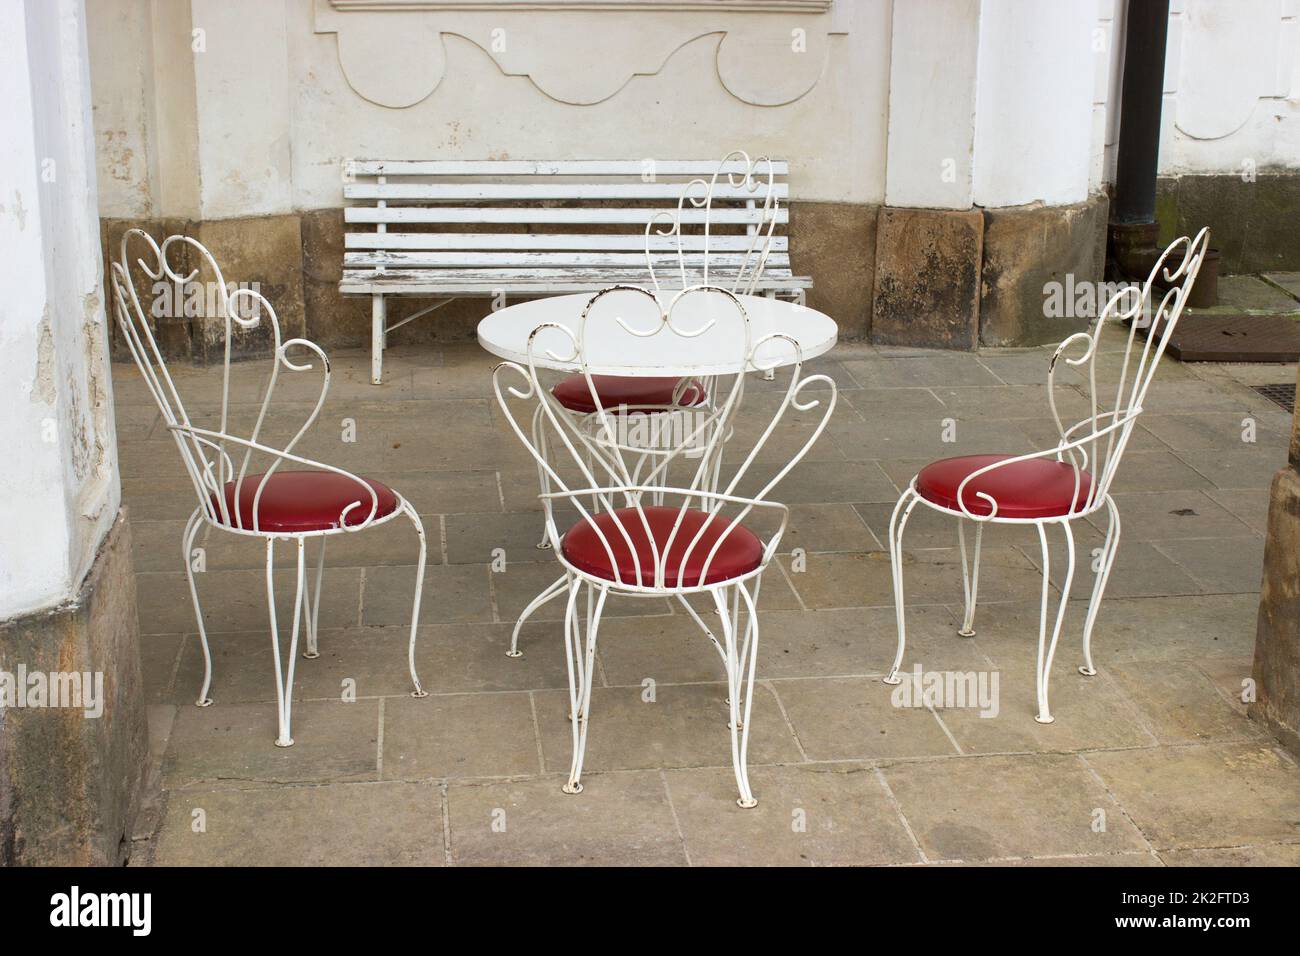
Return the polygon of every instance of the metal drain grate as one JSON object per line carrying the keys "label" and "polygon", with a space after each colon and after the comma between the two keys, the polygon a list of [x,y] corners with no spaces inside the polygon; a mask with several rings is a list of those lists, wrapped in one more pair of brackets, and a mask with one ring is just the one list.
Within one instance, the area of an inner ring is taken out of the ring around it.
{"label": "metal drain grate", "polygon": [[1251,386],[1254,390],[1271,401],[1293,414],[1295,410],[1295,401],[1297,389],[1295,384],[1283,383]]}
{"label": "metal drain grate", "polygon": [[1288,363],[1300,360],[1300,320],[1286,316],[1251,314],[1225,315],[1184,315],[1171,337],[1168,348],[1170,354],[1182,361]]}

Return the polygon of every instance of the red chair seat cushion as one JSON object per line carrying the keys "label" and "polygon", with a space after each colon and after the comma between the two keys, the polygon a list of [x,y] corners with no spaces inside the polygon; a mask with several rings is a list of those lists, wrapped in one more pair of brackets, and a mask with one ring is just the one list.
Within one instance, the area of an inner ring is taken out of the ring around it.
{"label": "red chair seat cushion", "polygon": [[[592,381],[603,408],[612,411],[624,405],[629,411],[672,405],[674,392],[680,379],[676,377],[636,377],[592,375]],[[554,387],[552,393],[560,404],[571,411],[585,415],[597,411],[586,376],[575,374],[567,377]],[[705,401],[705,390],[700,382],[692,381],[683,390],[680,402],[681,406],[695,406]]]}
{"label": "red chair seat cushion", "polygon": [[[971,481],[963,491],[964,504],[971,515],[986,516],[993,510],[988,501],[976,495],[977,491],[989,494],[997,503],[997,517],[1030,519],[1060,516],[1082,509],[1087,502],[1092,483],[1092,476],[1086,471],[1078,471],[1078,486],[1076,490],[1076,471],[1071,464],[1053,459],[1029,459],[995,469]],[[984,467],[1014,457],[1005,455],[971,455],[934,461],[921,470],[914,481],[916,490],[923,499],[949,509],[962,510],[957,498],[958,488],[967,476]]]}
{"label": "red chair seat cushion", "polygon": [[[686,510],[664,563],[665,582],[668,586],[689,587],[719,583],[751,572],[761,565],[763,548],[758,537],[742,525],[736,525],[725,538],[714,556],[702,581],[701,576],[706,559],[733,519],[721,515],[713,517],[682,565],[687,549],[709,516],[700,510]],[[655,567],[650,538],[635,508],[624,508],[612,512],[603,512],[593,517],[613,553],[619,571],[616,578],[607,552],[591,523],[584,518],[567,531],[561,543],[562,554],[571,564],[590,575],[627,584],[655,586]],[[682,509],[668,506],[647,506],[643,509],[651,535],[661,557]],[[616,522],[624,527],[635,548],[640,570],[639,580],[631,551]]]}
{"label": "red chair seat cushion", "polygon": [[[359,504],[347,514],[347,526],[352,527],[365,523],[370,513],[372,502],[369,494],[352,479],[336,473],[320,471],[274,471],[267,480],[257,504],[257,530],[265,532],[297,533],[341,528],[341,513],[352,501]],[[239,490],[238,510],[235,504],[235,481],[226,482],[224,491],[229,527],[254,530],[254,502],[263,474],[245,475]],[[363,478],[375,492],[378,504],[374,516],[376,520],[394,512],[398,506],[397,494],[383,483]],[[213,504],[220,519],[222,509],[214,494]]]}

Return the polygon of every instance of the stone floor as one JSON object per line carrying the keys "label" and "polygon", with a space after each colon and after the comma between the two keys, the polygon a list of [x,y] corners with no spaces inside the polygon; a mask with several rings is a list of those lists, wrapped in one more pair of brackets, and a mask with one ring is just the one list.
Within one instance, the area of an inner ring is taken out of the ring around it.
{"label": "stone floor", "polygon": [[[584,794],[560,793],[569,758],[565,663],[553,605],[525,628],[522,660],[504,656],[516,613],[556,572],[554,557],[533,547],[539,527],[534,470],[489,399],[490,356],[471,344],[389,352],[385,386],[369,386],[364,353],[335,353],[331,397],[302,451],[391,483],[419,508],[430,542],[417,660],[430,697],[410,698],[404,651],[417,548],[400,523],[332,542],[322,605],[321,658],[298,661],[293,748],[275,748],[274,683],[266,619],[263,547],[213,530],[200,540],[207,568],[199,578],[215,658],[214,707],[195,708],[202,665],[179,551],[181,530],[195,502],[176,451],[132,366],[113,369],[124,493],[131,515],[159,800],[139,830],[135,864],[935,864],[939,863],[1116,864],[1300,863],[1300,793],[1296,764],[1245,716],[1241,698],[1252,655],[1268,481],[1285,457],[1291,418],[1247,386],[1296,380],[1295,366],[1163,366],[1116,486],[1124,540],[1094,640],[1098,677],[1078,675],[1081,601],[1072,602],[1052,684],[1055,724],[1033,721],[1040,553],[1032,530],[988,529],[976,638],[956,636],[962,582],[953,526],[922,510],[908,530],[910,640],[906,666],[999,675],[999,714],[988,720],[971,708],[898,708],[881,679],[895,648],[889,564],[881,543],[898,490],[927,459],[979,450],[1023,452],[1053,441],[1044,388],[1049,351],[917,352],[845,345],[815,364],[840,384],[840,403],[827,434],[774,495],[793,509],[784,551],[764,579],[752,757],[756,810],[735,806],[719,661],[683,611],[663,601],[612,601],[601,639]],[[287,437],[310,408],[318,380],[285,372],[274,436]],[[220,370],[174,369],[196,421],[219,400]],[[771,414],[770,386],[754,382],[744,415]],[[254,365],[238,365],[234,401],[251,402]],[[1065,413],[1084,408],[1079,379],[1064,375]],[[1102,380],[1114,380],[1116,339],[1099,359]],[[1081,527],[1081,555],[1101,543],[1096,528]],[[1092,576],[1085,566],[1073,594],[1084,598]],[[775,445],[793,448],[797,423]],[[279,588],[290,588],[287,547]]]}

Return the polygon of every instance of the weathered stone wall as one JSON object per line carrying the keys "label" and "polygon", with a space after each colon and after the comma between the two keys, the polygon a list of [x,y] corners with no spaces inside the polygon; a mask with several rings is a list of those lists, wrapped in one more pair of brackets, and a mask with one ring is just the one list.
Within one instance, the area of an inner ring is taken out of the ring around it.
{"label": "weathered stone wall", "polygon": [[1023,207],[985,210],[979,317],[980,346],[1023,346],[1058,342],[1083,327],[1091,316],[1049,316],[1045,308],[1045,288],[1051,283],[1078,285],[1102,280],[1105,268],[1108,201],[1102,194],[1085,203],[1054,207]]}
{"label": "weathered stone wall", "polygon": [[119,865],[125,862],[148,755],[147,726],[140,663],[135,584],[128,523],[123,511],[106,537],[78,599],[65,606],[0,623],[0,671],[14,676],[22,664],[28,673],[71,672],[103,673],[103,714],[89,719],[82,710],[65,708],[7,708],[0,712],[0,865]]}
{"label": "weathered stone wall", "polygon": [[1270,490],[1268,522],[1254,661],[1252,674],[1256,683],[1257,699],[1250,709],[1251,716],[1265,724],[1294,753],[1300,756],[1300,412],[1294,418],[1288,465],[1275,474]]}
{"label": "weathered stone wall", "polygon": [[[1087,324],[1091,315],[1049,316],[1044,306],[1049,283],[1096,283],[1104,278],[1108,198],[1100,193],[1077,205],[956,210],[906,209],[871,204],[794,201],[788,230],[793,269],[814,279],[807,303],[835,318],[845,340],[868,338],[881,344],[959,349],[1035,345],[1059,341]],[[147,220],[142,224],[156,237],[179,230],[196,236],[215,253],[228,281],[257,282],[277,310],[285,336],[305,335],[325,347],[369,347],[370,298],[340,295],[344,226],[341,208],[271,216],[209,221]],[[1164,241],[1211,226],[1213,246],[1222,250],[1224,273],[1300,269],[1300,175],[1269,175],[1247,185],[1234,176],[1186,176],[1161,182],[1160,213]],[[471,339],[486,308],[485,299],[462,299],[394,332],[393,344]],[[219,359],[219,328],[183,325],[158,332],[170,354],[204,362]],[[122,229],[139,223],[108,218],[101,223],[107,254],[115,255]],[[257,334],[240,333],[235,353],[254,354],[266,346]],[[393,320],[420,306],[419,299],[395,300],[389,316]]]}
{"label": "weathered stone wall", "polygon": [[1167,242],[1180,235],[1191,235],[1207,224],[1211,230],[1211,245],[1221,251],[1220,270],[1222,274],[1241,274],[1271,271],[1300,271],[1300,173],[1259,173],[1252,178],[1238,174],[1192,175],[1160,179],[1158,186],[1157,217],[1161,227],[1161,241]]}
{"label": "weathered stone wall", "polygon": [[[100,225],[106,260],[118,258],[121,235],[129,227],[142,227],[158,240],[171,233],[189,234],[204,243],[217,259],[227,282],[257,282],[276,310],[285,337],[304,335],[326,348],[369,347],[371,302],[369,296],[344,296],[337,291],[342,272],[344,223],[342,209],[325,209],[286,215],[196,223],[177,219],[135,221],[105,218]],[[814,286],[808,295],[807,304],[836,318],[844,338],[864,338],[869,332],[878,207],[860,204],[807,202],[792,204],[789,231],[794,272],[813,276]],[[466,297],[394,332],[390,342],[400,344],[471,339],[487,308],[487,299]],[[156,334],[170,357],[183,357],[202,364],[220,360],[222,352],[217,325],[181,321],[159,324]],[[237,335],[235,354],[256,354],[267,347],[263,338],[247,332]],[[390,298],[390,322],[427,303],[417,298]],[[129,357],[118,331],[114,329],[115,357]],[[484,225],[481,231],[509,228]]]}
{"label": "weathered stone wall", "polygon": [[983,215],[978,211],[884,208],[880,209],[875,266],[876,274],[872,310],[871,339],[881,344],[971,350],[978,341],[979,293],[983,235]]}

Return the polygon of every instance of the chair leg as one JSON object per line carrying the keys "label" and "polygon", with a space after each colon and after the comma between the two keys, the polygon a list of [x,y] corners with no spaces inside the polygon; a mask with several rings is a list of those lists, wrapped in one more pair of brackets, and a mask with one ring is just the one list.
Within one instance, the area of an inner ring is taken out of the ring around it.
{"label": "chair leg", "polygon": [[196,508],[191,515],[183,532],[182,545],[182,556],[195,613],[197,629],[204,660],[204,679],[196,703],[200,707],[210,706],[214,701],[208,696],[212,677],[212,660],[192,566],[192,548],[195,537],[203,525],[200,508]]}
{"label": "chair leg", "polygon": [[965,608],[962,627],[958,631],[959,636],[971,637],[975,635],[973,623],[976,608],[983,522],[975,522],[975,538],[973,560],[968,567],[968,561],[965,534],[966,525],[971,519],[961,518],[958,524],[958,532],[962,563]]}
{"label": "chair leg", "polygon": [[608,589],[600,586],[593,602],[591,592],[594,586],[588,585],[588,603],[586,645],[584,650],[576,606],[577,595],[583,583],[581,579],[576,577],[570,582],[565,628],[565,643],[570,685],[570,714],[573,738],[573,753],[569,779],[562,787],[563,792],[570,794],[582,793],[581,776],[586,749],[592,688],[594,681],[594,659],[599,625]]}
{"label": "chair leg", "polygon": [[[534,444],[543,460],[549,460],[544,425],[544,408],[540,401],[533,415],[532,430]],[[539,462],[537,466],[540,486],[543,493],[550,492],[549,476]],[[544,521],[540,539],[535,547],[539,550],[549,550],[551,546],[547,534],[545,521]]]}
{"label": "chair leg", "polygon": [[377,385],[382,384],[382,375],[383,355],[386,344],[386,306],[383,293],[374,293],[372,297],[372,341],[371,374],[372,384]]}
{"label": "chair leg", "polygon": [[1091,637],[1102,599],[1115,559],[1120,538],[1121,524],[1117,506],[1108,496],[1107,501],[1109,517],[1106,539],[1103,547],[1102,564],[1095,580],[1086,618],[1082,644],[1084,664],[1078,668],[1080,674],[1087,676],[1095,676],[1096,672],[1091,655]]}
{"label": "chair leg", "polygon": [[319,658],[318,645],[318,631],[319,611],[327,537],[320,536],[318,556],[314,588],[303,588],[303,609],[306,625],[305,633],[307,648],[302,655],[304,659],[315,659]]}
{"label": "chair leg", "polygon": [[1048,693],[1051,666],[1067,607],[1075,566],[1075,550],[1073,534],[1068,522],[1061,522],[1067,547],[1067,570],[1061,589],[1061,594],[1057,613],[1049,643],[1047,636],[1048,609],[1051,590],[1050,581],[1050,559],[1045,524],[1039,521],[1036,525],[1039,534],[1043,565],[1043,583],[1041,600],[1036,685],[1039,712],[1034,719],[1040,723],[1052,723],[1054,719],[1050,712]]}
{"label": "chair leg", "polygon": [[510,649],[505,656],[512,658],[519,658],[523,656],[523,652],[518,649],[519,636],[523,624],[536,610],[564,592],[567,580],[566,576],[562,575],[534,598],[521,614],[517,621],[513,630]]}
{"label": "chair leg", "polygon": [[266,584],[276,682],[278,734],[275,744],[280,747],[291,747],[294,743],[291,734],[291,716],[294,672],[297,655],[297,647],[303,608],[303,591],[305,583],[305,538],[297,536],[296,573],[296,589],[293,604],[294,611],[291,639],[287,657],[287,668],[282,672],[273,572],[275,538],[267,538]]}
{"label": "chair leg", "polygon": [[[737,804],[742,808],[753,808],[757,803],[748,780],[747,757],[752,710],[752,701],[758,645],[758,617],[753,599],[744,584],[736,584],[730,614],[727,609],[726,588],[716,589],[712,592],[723,628],[728,684],[729,725],[733,765],[738,792]],[[743,641],[738,642],[740,597],[743,597],[746,610],[746,631]]]}
{"label": "chair leg", "polygon": [[403,510],[412,522],[419,541],[419,549],[408,650],[408,665],[414,689],[411,696],[417,698],[428,697],[428,692],[423,689],[418,677],[415,660],[415,646],[418,630],[424,576],[427,554],[427,543],[422,523],[413,506],[403,500]]}
{"label": "chair leg", "polygon": [[891,516],[888,532],[891,566],[896,613],[896,625],[898,637],[896,655],[889,673],[883,680],[885,684],[898,685],[902,679],[897,675],[905,652],[905,613],[903,583],[902,550],[901,546],[903,531],[912,510],[920,499],[909,488],[900,498]]}

